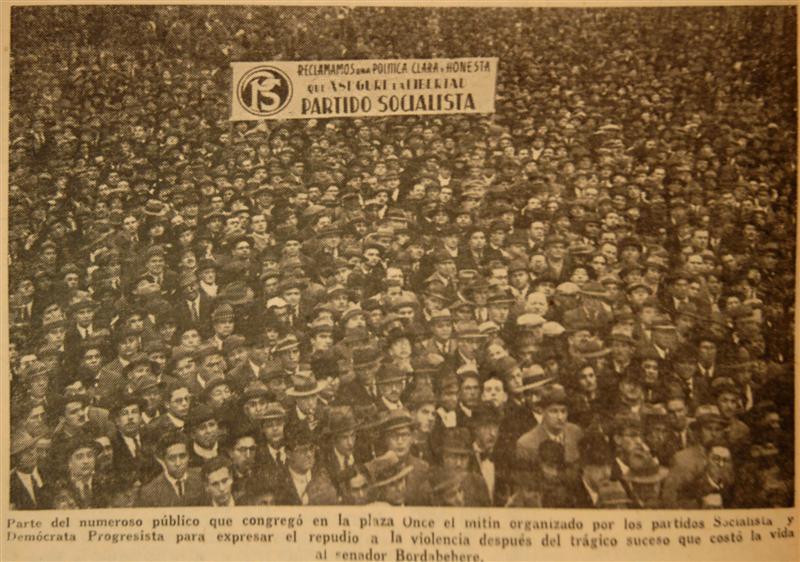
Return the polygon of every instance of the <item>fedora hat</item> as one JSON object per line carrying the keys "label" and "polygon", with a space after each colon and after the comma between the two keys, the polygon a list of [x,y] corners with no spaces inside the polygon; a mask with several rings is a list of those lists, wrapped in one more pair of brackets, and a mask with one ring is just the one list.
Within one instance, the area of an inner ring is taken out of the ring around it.
{"label": "fedora hat", "polygon": [[381,488],[398,481],[404,478],[414,470],[413,466],[403,464],[397,454],[392,451],[388,451],[383,455],[372,460],[365,465],[372,482],[372,488]]}
{"label": "fedora hat", "polygon": [[314,378],[310,371],[301,371],[291,377],[292,387],[286,391],[287,396],[296,397],[296,398],[314,396],[324,389],[326,385],[323,381],[319,381]]}

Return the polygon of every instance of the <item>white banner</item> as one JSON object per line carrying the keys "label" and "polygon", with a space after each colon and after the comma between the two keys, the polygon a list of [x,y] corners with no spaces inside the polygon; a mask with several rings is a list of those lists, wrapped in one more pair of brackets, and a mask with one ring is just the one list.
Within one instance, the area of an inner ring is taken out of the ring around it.
{"label": "white banner", "polygon": [[240,62],[232,63],[232,102],[231,120],[299,119],[427,114],[494,113],[497,58],[458,58],[454,59],[429,59],[377,60]]}

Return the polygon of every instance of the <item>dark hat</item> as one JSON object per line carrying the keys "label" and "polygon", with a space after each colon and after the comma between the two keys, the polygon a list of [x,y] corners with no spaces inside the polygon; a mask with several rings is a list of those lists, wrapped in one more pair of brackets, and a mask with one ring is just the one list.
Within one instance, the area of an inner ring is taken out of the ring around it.
{"label": "dark hat", "polygon": [[365,464],[367,470],[370,477],[372,488],[380,488],[389,485],[404,478],[414,470],[413,466],[402,463],[397,454],[392,451],[388,451],[383,455],[372,460]]}
{"label": "dark hat", "polygon": [[558,384],[553,384],[542,397],[540,405],[543,409],[545,409],[553,405],[568,405],[569,401],[564,387]]}
{"label": "dark hat", "polygon": [[501,421],[502,416],[498,408],[489,403],[482,403],[474,409],[471,417],[469,420],[470,425],[477,427],[477,426],[488,425],[499,425]]}
{"label": "dark hat", "polygon": [[604,465],[611,465],[614,461],[614,453],[612,445],[606,436],[601,431],[592,431],[586,433],[579,444],[580,456],[584,465],[593,465],[597,466]]}
{"label": "dark hat", "polygon": [[25,431],[18,431],[11,437],[10,455],[12,456],[31,449],[36,445],[40,438],[32,435]]}
{"label": "dark hat", "polygon": [[357,369],[372,365],[373,366],[380,362],[381,358],[381,354],[379,350],[373,347],[358,347],[353,350],[353,366]]}
{"label": "dark hat", "polygon": [[413,419],[410,413],[405,408],[401,408],[384,413],[380,423],[380,428],[383,433],[388,433],[395,430],[405,428],[409,428],[413,426]]}
{"label": "dark hat", "polygon": [[407,378],[406,373],[396,366],[389,363],[383,363],[376,374],[376,382],[378,385],[396,382],[405,382]]}
{"label": "dark hat", "polygon": [[290,334],[279,340],[278,340],[272,350],[273,353],[278,353],[292,350],[298,348],[300,344],[296,336]]}
{"label": "dark hat", "polygon": [[555,382],[555,379],[546,375],[545,372],[541,366],[537,364],[533,364],[522,369],[522,385],[515,390],[520,393],[543,388]]}
{"label": "dark hat", "polygon": [[241,397],[243,402],[247,401],[254,398],[267,397],[271,394],[267,386],[261,380],[255,380],[246,385]]}
{"label": "dark hat", "polygon": [[625,479],[631,482],[645,484],[650,484],[662,481],[669,473],[668,469],[660,465],[656,457],[655,457],[647,451],[640,449],[636,449],[631,452],[628,461],[629,469],[628,473],[624,475]]}
{"label": "dark hat", "polygon": [[187,416],[185,424],[187,431],[191,432],[193,429],[211,419],[216,419],[216,415],[213,409],[209,406],[203,403],[199,403],[191,408]]}
{"label": "dark hat", "polygon": [[695,411],[693,426],[700,427],[709,424],[727,425],[727,421],[721,415],[717,406],[712,404],[698,405]]}
{"label": "dark hat", "polygon": [[443,453],[447,453],[468,455],[472,453],[472,438],[469,431],[465,428],[457,427],[452,428],[446,428],[443,434],[441,449]]}
{"label": "dark hat", "polygon": [[326,428],[326,433],[333,436],[358,430],[358,425],[352,408],[348,406],[332,407],[328,413],[328,424]]}
{"label": "dark hat", "polygon": [[285,447],[289,450],[293,450],[300,446],[313,445],[316,443],[316,439],[312,431],[304,424],[292,424],[287,427],[285,437]]}

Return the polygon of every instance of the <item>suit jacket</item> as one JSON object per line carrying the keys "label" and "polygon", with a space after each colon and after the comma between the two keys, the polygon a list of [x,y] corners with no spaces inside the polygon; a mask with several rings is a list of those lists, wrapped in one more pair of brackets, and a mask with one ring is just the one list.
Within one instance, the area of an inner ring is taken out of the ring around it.
{"label": "suit jacket", "polygon": [[[340,465],[332,444],[327,444],[320,449],[318,457],[318,463],[330,477],[333,484],[336,488],[340,497],[343,492],[345,483],[341,480],[345,471]],[[353,453],[353,462],[356,463],[355,453]]]}
{"label": "suit jacket", "polygon": [[59,492],[63,490],[67,491],[80,509],[104,508],[109,506],[110,494],[107,485],[96,476],[92,479],[91,486],[91,491],[87,493],[86,497],[82,498],[76,485],[71,481],[67,482],[64,478],[52,483],[48,483],[42,490],[42,495],[43,499],[41,504],[49,508],[53,506],[54,499]]}
{"label": "suit jacket", "polygon": [[[338,495],[335,487],[326,471],[321,466],[315,466],[312,472],[311,478],[305,490],[308,496],[308,505],[336,505],[338,501]],[[273,488],[276,492],[276,505],[303,505],[301,498],[296,488],[287,467],[280,467],[273,476]]]}
{"label": "suit jacket", "polygon": [[16,470],[12,470],[10,476],[10,489],[9,496],[10,502],[15,510],[31,510],[40,509],[46,507],[43,503],[45,496],[43,495],[44,481],[42,486],[38,486],[34,480],[32,481],[33,485],[35,498],[31,496],[27,489],[18,475]]}
{"label": "suit jacket", "polygon": [[197,320],[193,320],[188,303],[182,296],[175,301],[173,307],[176,321],[179,331],[184,331],[190,328],[196,328],[203,338],[209,338],[212,334],[211,314],[215,305],[215,299],[208,296],[202,291],[200,291],[198,313],[199,315]]}
{"label": "suit jacket", "polygon": [[423,460],[410,454],[405,462],[414,468],[407,477],[407,484],[405,500],[405,505],[414,506],[427,506],[432,505],[432,490],[430,484],[430,465]]}
{"label": "suit jacket", "polygon": [[[521,436],[517,442],[516,447],[516,457],[518,462],[523,466],[532,467],[538,460],[538,449],[542,442],[549,439],[548,435],[543,425],[537,425],[536,427]],[[565,458],[567,464],[572,464],[578,461],[580,456],[578,446],[584,432],[576,425],[568,422],[563,429]]]}
{"label": "suit jacket", "polygon": [[142,443],[142,447],[138,449],[136,458],[133,457],[128,447],[119,431],[115,431],[112,439],[113,457],[113,465],[115,472],[124,471],[135,470],[139,476],[140,482],[148,482],[157,476],[160,470],[160,466],[148,449],[148,445],[145,440],[144,436],[140,434],[140,440]]}
{"label": "suit jacket", "polygon": [[249,360],[245,360],[245,361],[234,367],[227,373],[226,378],[232,386],[232,389],[238,392],[242,392],[248,383],[259,379],[252,367]]}
{"label": "suit jacket", "polygon": [[340,386],[334,401],[337,405],[364,406],[374,405],[380,409],[380,401],[376,396],[372,396],[358,381],[351,381]]}
{"label": "suit jacket", "polygon": [[142,487],[140,491],[139,505],[143,507],[174,507],[202,505],[205,495],[199,469],[189,468],[187,474],[187,478],[183,497],[179,497],[164,473],[158,476]]}
{"label": "suit jacket", "polygon": [[101,401],[106,400],[117,391],[121,390],[126,381],[123,371],[124,368],[119,358],[119,356],[102,367],[98,373],[95,386],[98,393],[98,399]]}
{"label": "suit jacket", "polygon": [[704,473],[707,463],[707,456],[704,448],[700,443],[678,451],[673,457],[669,473],[663,482],[662,493],[662,498],[665,508],[670,509],[692,508],[695,504],[696,500],[691,492],[690,486]]}

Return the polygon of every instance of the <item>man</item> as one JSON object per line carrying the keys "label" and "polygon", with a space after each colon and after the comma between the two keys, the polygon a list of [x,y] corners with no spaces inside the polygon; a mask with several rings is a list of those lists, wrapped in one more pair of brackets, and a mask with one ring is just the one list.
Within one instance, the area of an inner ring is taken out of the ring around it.
{"label": "man", "polygon": [[64,342],[65,364],[76,368],[80,360],[81,344],[89,338],[93,337],[96,332],[100,331],[98,327],[94,325],[94,319],[95,313],[99,305],[87,294],[82,293],[70,303],[69,310],[72,320],[69,324],[65,335]]}
{"label": "man", "polygon": [[504,506],[510,495],[510,482],[507,474],[502,473],[495,460],[496,447],[499,435],[499,428],[501,420],[501,412],[496,406],[485,403],[475,409],[469,423],[472,435],[469,469],[481,477],[489,496],[489,505]]}
{"label": "man", "polygon": [[214,299],[208,296],[205,292],[200,290],[199,280],[195,274],[186,272],[179,277],[179,282],[181,298],[175,305],[175,317],[177,322],[178,330],[182,332],[190,328],[196,328],[203,338],[211,337],[211,316],[214,305]]}
{"label": "man", "polygon": [[280,470],[284,468],[286,462],[285,437],[285,429],[286,413],[282,405],[278,402],[269,402],[261,419],[261,434],[263,445],[258,453],[258,464],[263,467],[266,474],[271,478]]}
{"label": "man", "polygon": [[328,423],[325,433],[328,438],[326,443],[320,451],[320,463],[332,480],[340,496],[346,491],[346,483],[343,479],[348,469],[356,464],[354,453],[356,442],[356,435],[357,423],[351,407],[347,406],[333,407],[329,412]]}
{"label": "man", "polygon": [[474,465],[474,458],[475,453],[473,437],[467,428],[449,428],[444,431],[441,448],[441,465],[432,471],[431,480],[435,482],[447,475],[457,478],[464,497],[464,505],[472,507],[476,506],[485,507],[491,506],[492,502],[487,484],[480,471]]}
{"label": "man", "polygon": [[115,339],[115,345],[116,355],[115,359],[103,366],[98,373],[96,380],[96,393],[100,399],[108,399],[120,386],[124,380],[124,369],[129,363],[131,358],[140,351],[141,342],[139,336],[135,333],[126,328],[122,328],[116,332]]}
{"label": "man", "polygon": [[43,494],[45,483],[39,469],[41,454],[37,444],[40,440],[23,430],[12,435],[10,452],[12,470],[10,477],[9,499],[13,510],[32,510],[47,507],[43,502],[45,498]]}
{"label": "man", "polygon": [[376,384],[376,376],[381,363],[381,355],[378,349],[371,347],[358,347],[353,350],[353,370],[355,374],[355,380],[340,385],[337,395],[336,403],[349,405],[366,407],[371,405],[378,406],[378,398]]}
{"label": "man", "polygon": [[235,427],[233,431],[228,435],[223,448],[231,462],[233,481],[232,494],[237,505],[244,503],[254,496],[258,487],[257,481],[266,477],[256,464],[257,446],[257,436],[256,429],[249,424],[242,424]]}
{"label": "man", "polygon": [[537,460],[539,445],[544,441],[549,439],[560,443],[564,448],[565,460],[567,464],[574,464],[579,458],[578,444],[583,433],[578,426],[567,421],[568,411],[568,400],[564,388],[560,385],[552,385],[541,399],[542,417],[541,423],[520,437],[516,445],[516,458],[521,467],[533,467]]}
{"label": "man", "polygon": [[375,497],[375,503],[394,506],[406,506],[407,490],[407,477],[413,471],[413,467],[403,463],[395,453],[388,451],[383,455],[372,460],[365,465],[370,477],[372,490]]}
{"label": "man", "polygon": [[409,466],[413,469],[409,474],[405,500],[405,505],[431,505],[431,494],[429,478],[430,467],[427,462],[411,454],[413,420],[410,413],[405,408],[386,412],[379,427],[386,450],[394,452],[403,464]]}
{"label": "man", "polygon": [[315,444],[316,439],[311,431],[302,425],[295,425],[286,435],[286,466],[272,477],[278,480],[274,488],[279,491],[275,501],[279,505],[336,505],[338,497],[336,489],[323,467],[316,462],[316,456],[317,448]]}
{"label": "man", "polygon": [[455,344],[451,338],[453,333],[452,318],[449,309],[444,308],[431,313],[428,321],[431,337],[420,342],[417,347],[417,353],[421,354],[430,353],[438,354],[446,358],[451,357],[455,349]]}
{"label": "man", "polygon": [[220,351],[223,351],[223,344],[226,339],[234,333],[235,325],[235,315],[233,307],[230,304],[224,303],[217,306],[211,315],[211,319],[213,335],[206,341]]}
{"label": "man", "polygon": [[161,433],[172,430],[179,430],[183,431],[188,413],[192,402],[192,397],[187,384],[181,381],[174,381],[169,384],[164,393],[164,401],[165,413],[153,420],[150,425],[149,431],[152,436],[157,438]]}
{"label": "man", "polygon": [[201,470],[201,480],[203,484],[205,492],[205,504],[214,507],[234,507],[236,504],[233,494],[233,471],[231,463],[229,459],[223,456],[219,456],[212,459],[205,463]]}
{"label": "man", "polygon": [[749,446],[751,429],[742,421],[738,417],[742,410],[742,394],[740,388],[730,377],[717,377],[712,381],[711,390],[715,398],[715,402],[721,415],[728,422],[725,432],[726,442],[733,452],[740,452]]}
{"label": "man", "polygon": [[600,490],[605,486],[610,483],[614,458],[612,447],[603,433],[594,431],[586,434],[580,443],[581,463],[580,476],[573,492],[574,501],[573,508],[592,508],[598,506],[600,498]]}
{"label": "man", "polygon": [[706,469],[708,461],[707,454],[712,446],[724,444],[724,432],[727,425],[727,420],[721,416],[719,410],[716,405],[705,404],[698,407],[695,413],[695,420],[692,425],[698,436],[698,442],[679,451],[674,455],[670,468],[670,472],[664,483],[662,497],[665,507],[669,509],[687,508],[695,504],[695,498],[691,497],[688,490],[690,484],[696,480]]}
{"label": "man", "polygon": [[202,403],[195,405],[190,409],[186,418],[185,431],[192,441],[190,453],[189,467],[201,467],[209,460],[219,455],[219,446],[220,430],[217,415],[211,407]]}
{"label": "man", "polygon": [[115,472],[132,471],[136,473],[140,481],[145,482],[149,481],[158,474],[158,466],[147,447],[142,435],[142,413],[145,408],[145,402],[139,395],[123,392],[116,396],[109,409],[109,413],[116,427],[111,443],[113,451],[113,468]]}
{"label": "man", "polygon": [[168,431],[160,436],[155,451],[155,456],[162,468],[162,473],[151,481],[142,486],[139,498],[139,505],[143,507],[175,507],[199,505],[203,495],[203,485],[198,468],[189,468],[189,442],[187,437],[179,431]]}
{"label": "man", "polygon": [[58,490],[64,490],[70,495],[78,509],[87,509],[107,507],[108,503],[108,491],[101,481],[95,477],[97,453],[98,447],[94,440],[87,436],[79,435],[59,442],[56,451],[60,453],[61,464],[65,473],[63,481],[53,483],[53,487],[44,492],[49,498],[51,508]]}
{"label": "man", "polygon": [[287,392],[288,397],[295,399],[294,408],[289,411],[286,423],[287,432],[293,431],[298,426],[304,427],[317,436],[321,431],[321,414],[319,406],[319,394],[325,384],[315,378],[307,365],[303,365],[298,374],[292,378],[292,387]]}
{"label": "man", "polygon": [[405,387],[406,379],[406,374],[399,368],[393,364],[389,363],[383,363],[378,370],[376,378],[376,383],[379,399],[378,406],[383,410],[390,411],[405,408],[400,399]]}

